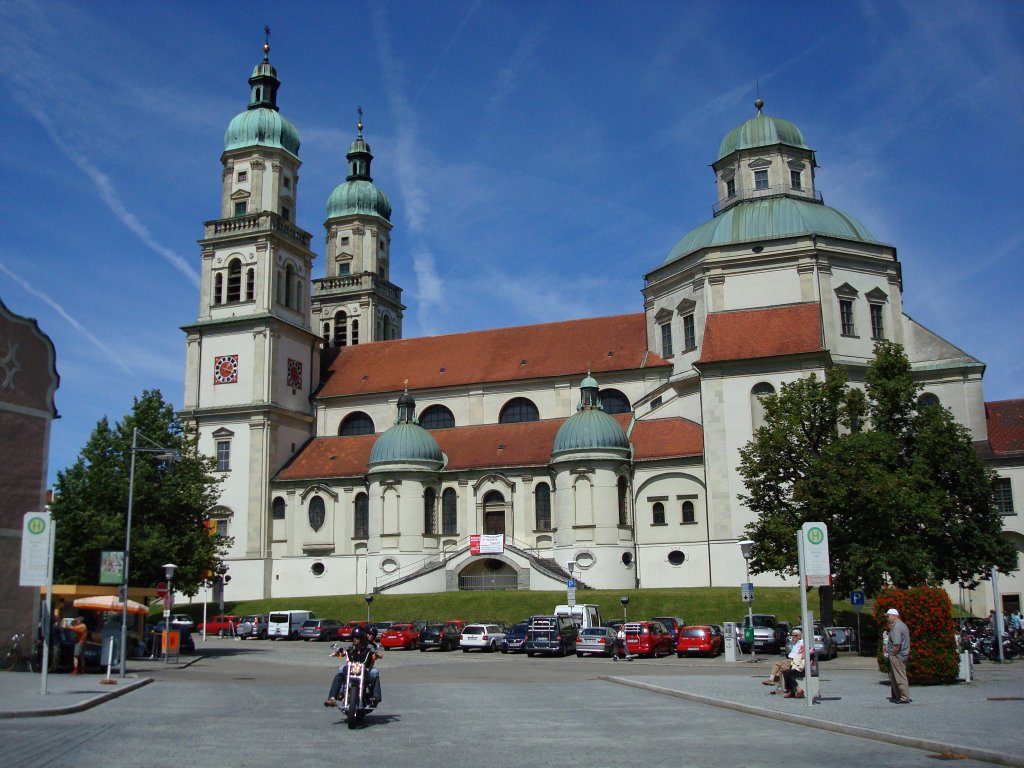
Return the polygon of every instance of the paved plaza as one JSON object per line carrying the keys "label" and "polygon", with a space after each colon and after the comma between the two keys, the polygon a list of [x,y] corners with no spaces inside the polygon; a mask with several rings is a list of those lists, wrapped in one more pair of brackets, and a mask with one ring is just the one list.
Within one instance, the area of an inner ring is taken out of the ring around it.
{"label": "paved plaza", "polygon": [[638,660],[628,664],[601,659],[552,658],[454,653],[389,651],[382,667],[385,703],[352,732],[337,711],[322,706],[334,667],[325,644],[210,639],[192,656],[168,666],[155,661],[129,662],[128,677],[114,685],[101,685],[102,675],[50,675],[47,696],[40,693],[40,676],[23,673],[0,674],[0,741],[3,766],[42,766],[74,763],[77,767],[216,765],[275,766],[294,762],[351,760],[411,764],[421,768],[449,765],[480,755],[489,767],[518,766],[561,759],[603,767],[640,759],[684,766],[701,762],[788,766],[867,765],[935,766],[935,758],[959,757],[959,763],[1024,765],[1020,727],[1024,719],[1024,663],[977,666],[975,682],[968,685],[914,688],[911,706],[890,705],[887,685],[871,659],[846,656],[822,664],[820,704],[779,698],[759,683],[768,665],[705,659]]}

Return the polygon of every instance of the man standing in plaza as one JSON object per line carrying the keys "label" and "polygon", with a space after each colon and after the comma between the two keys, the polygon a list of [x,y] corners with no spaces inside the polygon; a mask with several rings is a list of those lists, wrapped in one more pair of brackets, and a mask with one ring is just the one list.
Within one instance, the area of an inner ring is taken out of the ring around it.
{"label": "man standing in plaza", "polygon": [[890,646],[889,659],[889,673],[891,689],[891,695],[890,702],[895,703],[906,704],[910,702],[907,672],[907,662],[909,658],[910,644],[910,636],[907,626],[901,621],[898,609],[890,608],[887,612],[888,630]]}

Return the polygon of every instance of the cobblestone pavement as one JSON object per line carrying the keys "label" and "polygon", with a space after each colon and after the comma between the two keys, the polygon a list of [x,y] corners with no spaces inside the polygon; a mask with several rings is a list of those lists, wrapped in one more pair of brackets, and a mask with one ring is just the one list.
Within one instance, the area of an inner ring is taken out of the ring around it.
{"label": "cobblestone pavement", "polygon": [[[977,666],[977,681],[969,685],[912,689],[912,705],[889,705],[887,688],[872,659],[845,657],[822,664],[821,704],[779,699],[759,683],[768,665],[689,659],[640,660],[627,664],[598,659],[553,659],[481,654],[388,651],[382,667],[385,702],[360,728],[349,731],[337,711],[321,706],[334,668],[324,644],[208,640],[198,656],[168,667],[158,662],[129,662],[129,678],[113,686],[100,685],[101,675],[50,675],[47,696],[39,694],[40,676],[11,672],[0,676],[0,765],[39,766],[74,763],[76,768],[224,763],[266,766],[305,760],[415,761],[416,767],[449,766],[472,755],[485,756],[489,768],[561,759],[601,766],[640,759],[681,764],[722,761],[793,766],[868,765],[934,766],[934,753],[751,714],[812,719],[817,726],[856,726],[880,738],[890,734],[950,745],[950,751],[975,750],[1021,766],[1019,734],[1024,712],[1024,663]],[[29,718],[9,717],[32,712],[69,713]]]}

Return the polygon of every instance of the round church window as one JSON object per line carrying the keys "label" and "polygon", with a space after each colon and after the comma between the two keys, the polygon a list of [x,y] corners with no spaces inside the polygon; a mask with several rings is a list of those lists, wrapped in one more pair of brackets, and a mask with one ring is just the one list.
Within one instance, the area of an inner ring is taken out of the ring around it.
{"label": "round church window", "polygon": [[596,560],[593,554],[589,552],[582,552],[575,557],[576,566],[582,570],[588,569],[595,564]]}
{"label": "round church window", "polygon": [[326,570],[326,567],[324,563],[320,561],[312,563],[311,572],[315,577],[319,577],[323,576]]}
{"label": "round church window", "polygon": [[399,565],[395,560],[391,559],[385,559],[381,564],[381,569],[385,574],[389,574],[393,573],[399,569]]}
{"label": "round church window", "polygon": [[669,563],[674,566],[678,566],[683,564],[685,560],[685,554],[678,550],[674,550],[669,553],[668,558]]}

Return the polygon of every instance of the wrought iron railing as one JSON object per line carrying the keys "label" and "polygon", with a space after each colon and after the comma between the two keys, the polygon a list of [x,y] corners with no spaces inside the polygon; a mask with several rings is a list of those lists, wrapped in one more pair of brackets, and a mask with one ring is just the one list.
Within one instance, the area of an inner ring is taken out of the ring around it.
{"label": "wrought iron railing", "polygon": [[510,590],[518,588],[518,574],[498,573],[487,575],[463,575],[458,578],[458,590],[469,591],[500,590]]}

